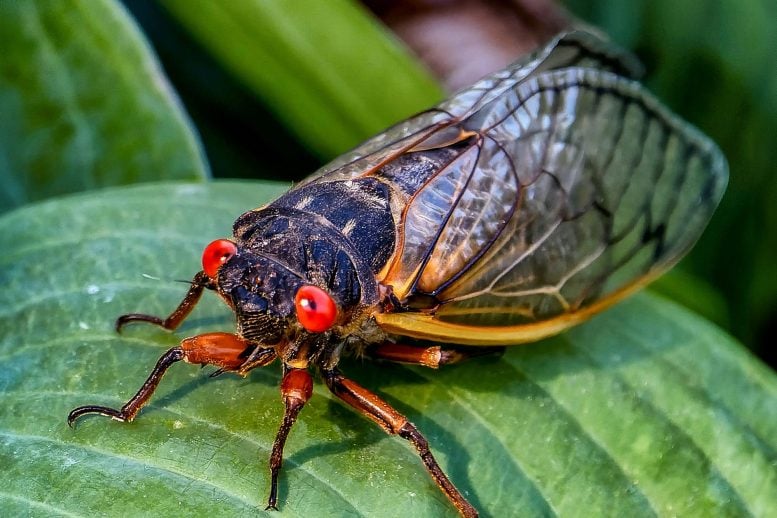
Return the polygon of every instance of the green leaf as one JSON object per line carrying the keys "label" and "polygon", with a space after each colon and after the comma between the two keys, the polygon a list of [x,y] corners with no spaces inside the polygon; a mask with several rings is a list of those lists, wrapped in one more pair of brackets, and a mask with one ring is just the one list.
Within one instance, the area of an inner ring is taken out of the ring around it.
{"label": "green leaf", "polygon": [[[187,286],[172,279],[188,279],[198,268],[200,250],[211,239],[229,234],[234,217],[282,193],[285,185],[221,182],[213,184],[168,184],[135,186],[53,200],[19,209],[0,218],[0,371],[0,463],[4,477],[0,506],[6,515],[193,515],[244,516],[261,512],[268,490],[267,458],[281,415],[278,365],[254,371],[246,380],[230,375],[208,378],[210,370],[175,364],[148,405],[130,425],[98,417],[82,418],[73,430],[64,423],[69,409],[82,404],[122,405],[140,385],[159,356],[183,337],[207,331],[234,329],[230,312],[210,293],[175,334],[137,324],[116,335],[112,326],[116,315],[137,310],[165,316],[179,302]],[[767,515],[777,509],[777,378],[725,334],[674,304],[651,295],[639,295],[561,336],[532,345],[510,348],[502,358],[482,358],[436,371],[356,360],[342,362],[343,372],[381,394],[420,427],[450,477],[486,516],[584,515],[593,516],[718,516]],[[280,505],[284,516],[455,516],[455,512],[429,478],[412,448],[340,404],[319,384],[289,438],[281,481]]]}
{"label": "green leaf", "polygon": [[429,74],[412,59],[398,41],[368,15],[364,8],[349,0],[332,0],[325,2],[268,2],[260,0],[215,3],[205,0],[163,0],[163,5],[215,56],[237,77],[257,93],[276,114],[310,148],[323,157],[331,158],[400,120],[428,107],[441,98],[441,90]]}
{"label": "green leaf", "polygon": [[73,0],[62,2],[37,0],[20,2],[0,1],[0,46],[3,50],[0,66],[0,211],[49,196],[99,187],[159,179],[204,179],[208,174],[197,138],[148,45],[122,7],[111,0]]}

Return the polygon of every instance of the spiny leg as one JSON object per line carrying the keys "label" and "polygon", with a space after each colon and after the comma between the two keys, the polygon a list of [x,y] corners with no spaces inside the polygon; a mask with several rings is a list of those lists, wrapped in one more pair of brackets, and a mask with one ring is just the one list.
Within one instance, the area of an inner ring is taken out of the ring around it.
{"label": "spiny leg", "polygon": [[157,387],[163,375],[172,364],[184,359],[184,353],[180,345],[168,350],[158,361],[151,373],[138,391],[128,402],[119,409],[96,405],[89,405],[77,407],[70,412],[67,419],[68,425],[72,427],[74,421],[83,415],[92,413],[106,416],[122,422],[131,422],[142,407],[149,399]]}
{"label": "spiny leg", "polygon": [[208,364],[217,366],[222,371],[233,371],[239,369],[244,362],[247,354],[254,346],[242,338],[233,334],[216,332],[204,334],[182,340],[180,345],[170,349],[158,360],[156,365],[137,393],[124,405],[119,409],[95,405],[80,406],[71,411],[68,416],[68,422],[70,426],[80,417],[86,414],[97,414],[106,416],[122,422],[131,422],[140,410],[148,401],[156,389],[162,377],[171,365],[181,360],[191,363],[204,365]]}
{"label": "spiny leg", "polygon": [[116,331],[120,331],[123,326],[131,322],[147,322],[164,328],[168,330],[175,330],[189,314],[198,302],[203,292],[204,288],[211,286],[212,282],[204,272],[200,271],[195,276],[187,293],[176,309],[170,315],[164,319],[156,316],[146,314],[136,313],[121,315],[117,320],[115,324]]}
{"label": "spiny leg", "polygon": [[284,405],[284,413],[283,420],[274,441],[270,460],[271,482],[271,488],[266,509],[277,510],[278,480],[283,458],[283,450],[289,433],[301,410],[312,395],[313,385],[312,377],[306,369],[290,369],[285,372],[281,385],[281,393]]}
{"label": "spiny leg", "polygon": [[442,366],[460,362],[472,358],[492,354],[498,354],[504,351],[505,347],[474,347],[463,349],[444,348],[440,346],[423,347],[401,344],[385,343],[367,349],[367,353],[370,357],[401,363],[414,364],[436,369]]}
{"label": "spiny leg", "polygon": [[412,443],[422,460],[426,468],[438,486],[464,517],[469,518],[478,517],[478,512],[464,497],[452,483],[437,462],[430,450],[426,439],[409,420],[375,394],[351,380],[347,379],[337,369],[322,371],[327,385],[331,392],[367,417],[374,421],[389,434],[396,434]]}

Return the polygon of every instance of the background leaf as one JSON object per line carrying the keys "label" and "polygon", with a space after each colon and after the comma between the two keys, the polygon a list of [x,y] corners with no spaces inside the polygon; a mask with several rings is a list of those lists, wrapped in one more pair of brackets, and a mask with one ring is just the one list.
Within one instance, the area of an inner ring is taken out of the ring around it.
{"label": "background leaf", "polygon": [[309,148],[325,158],[330,158],[345,151],[390,125],[428,107],[442,97],[442,92],[430,75],[410,57],[398,41],[367,15],[366,11],[353,1],[337,0],[299,4],[256,0],[216,3],[205,0],[164,0],[163,4],[179,22],[227,68],[261,97],[277,116],[289,126]]}
{"label": "background leaf", "polygon": [[[118,336],[111,328],[116,315],[132,310],[166,314],[178,303],[187,286],[170,280],[190,278],[198,266],[201,248],[214,237],[227,235],[236,215],[282,193],[285,185],[219,182],[211,184],[162,184],[117,189],[59,199],[19,209],[0,218],[0,282],[5,287],[0,293],[0,465],[4,474],[0,506],[8,515],[246,515],[262,508],[268,487],[267,460],[280,415],[278,366],[257,370],[244,380],[230,375],[212,379],[194,366],[174,366],[155,397],[134,423],[126,426],[103,418],[84,418],[73,431],[64,423],[67,412],[76,405],[95,403],[119,406],[136,390],[160,354],[183,337],[206,331],[233,329],[230,313],[212,296],[207,296],[180,330],[172,334],[137,324]],[[554,340],[511,349],[501,358],[485,358],[437,371],[351,360],[341,366],[352,378],[384,395],[422,429],[454,481],[487,516],[564,515],[767,515],[777,507],[777,378],[726,335],[668,301],[641,294]],[[339,515],[402,516],[455,515],[428,477],[412,449],[338,403],[318,384],[289,440],[280,503],[284,516]]]}
{"label": "background leaf", "polygon": [[144,38],[119,4],[104,0],[71,0],[66,2],[52,1],[0,1],[0,48],[4,49],[0,63],[0,211],[53,195],[99,187],[163,178],[202,179],[208,175],[198,141]]}

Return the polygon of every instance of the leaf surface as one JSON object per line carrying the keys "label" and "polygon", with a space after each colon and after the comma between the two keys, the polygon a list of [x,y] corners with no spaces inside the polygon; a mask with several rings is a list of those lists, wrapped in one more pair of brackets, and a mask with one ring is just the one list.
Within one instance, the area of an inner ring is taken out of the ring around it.
{"label": "leaf surface", "polygon": [[[72,430],[64,422],[69,409],[82,404],[122,405],[138,388],[159,356],[183,337],[207,331],[234,329],[231,313],[209,293],[179,330],[171,334],[143,324],[129,327],[119,336],[112,329],[116,315],[136,311],[165,315],[181,300],[187,286],[172,280],[192,278],[203,246],[216,237],[229,236],[232,222],[239,214],[284,192],[285,184],[219,182],[211,184],[167,184],[134,186],[57,199],[19,209],[0,218],[0,350],[0,465],[4,474],[0,506],[8,515],[63,516],[201,515],[244,516],[262,511],[269,487],[268,456],[281,415],[278,365],[256,370],[244,379],[229,375],[209,379],[211,370],[176,364],[165,377],[153,399],[131,425],[97,417],[82,418]],[[382,395],[424,432],[444,469],[485,516],[651,516],[768,515],[777,505],[777,381],[772,373],[724,333],[671,302],[643,293],[557,338],[509,349],[502,357],[482,358],[436,371],[350,359],[340,365],[346,374]],[[278,501],[284,516],[455,516],[454,510],[430,480],[412,448],[337,402],[320,382],[289,438]]]}

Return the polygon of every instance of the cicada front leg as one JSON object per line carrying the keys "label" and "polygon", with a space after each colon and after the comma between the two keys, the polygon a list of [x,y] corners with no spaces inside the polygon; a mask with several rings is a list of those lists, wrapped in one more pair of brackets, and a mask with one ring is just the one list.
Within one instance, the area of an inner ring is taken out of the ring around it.
{"label": "cicada front leg", "polygon": [[[221,332],[204,334],[182,340],[180,345],[172,348],[162,355],[144,383],[133,397],[119,409],[96,405],[89,405],[76,408],[70,412],[67,419],[70,426],[80,417],[87,414],[99,414],[123,422],[131,422],[143,406],[147,403],[170,366],[182,360],[188,363],[206,365],[213,365],[219,368],[218,372],[237,371],[256,347],[237,335]],[[264,364],[269,363],[275,359],[274,350],[268,348],[263,356]]]}
{"label": "cicada front leg", "polygon": [[120,332],[123,326],[131,322],[147,322],[161,327],[168,330],[175,330],[189,314],[197,304],[205,288],[211,286],[212,280],[202,271],[197,273],[191,282],[191,286],[184,298],[179,304],[177,308],[167,317],[163,319],[159,317],[151,315],[138,313],[134,313],[122,315],[118,318],[115,324],[115,329]]}

